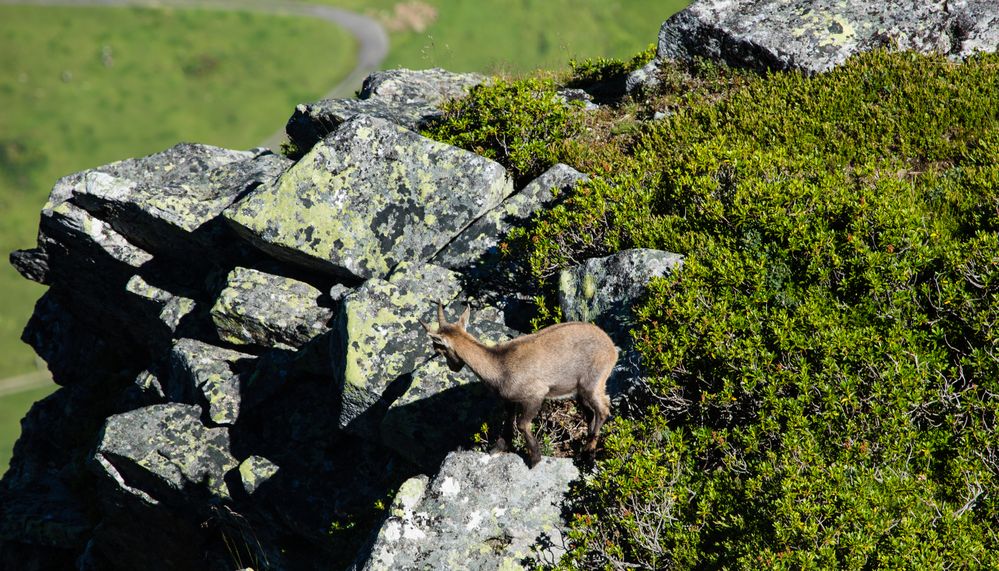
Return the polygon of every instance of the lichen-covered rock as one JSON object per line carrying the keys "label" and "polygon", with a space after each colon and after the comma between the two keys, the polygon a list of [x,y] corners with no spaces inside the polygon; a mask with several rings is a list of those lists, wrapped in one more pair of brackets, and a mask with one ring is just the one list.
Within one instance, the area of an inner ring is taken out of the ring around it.
{"label": "lichen-covered rock", "polygon": [[[434,472],[448,453],[469,442],[470,438],[481,426],[483,422],[493,421],[498,407],[497,397],[466,367],[457,373],[450,371],[443,358],[434,358],[418,366],[412,373],[410,383],[404,393],[390,405],[380,425],[381,438],[383,443],[426,471]],[[503,316],[494,308],[486,308],[472,313],[469,328],[484,344],[491,345],[513,338],[517,334],[503,325]]]}
{"label": "lichen-covered rock", "polygon": [[310,285],[300,281],[247,268],[237,267],[228,274],[225,287],[220,294],[210,312],[212,320],[220,339],[235,345],[252,345],[293,349],[301,346],[328,329],[327,325],[333,314],[333,309],[318,304],[323,296],[321,291]]}
{"label": "lichen-covered rock", "polygon": [[502,166],[481,156],[425,138],[381,119],[359,115],[347,121],[316,146],[273,184],[261,186],[230,207],[224,214],[239,232],[261,249],[282,260],[341,277],[356,279],[384,277],[401,261],[428,261],[468,224],[500,203],[512,190],[511,182]]}
{"label": "lichen-covered rock", "polygon": [[682,265],[683,257],[677,254],[657,250],[643,249],[624,250],[608,257],[590,259],[579,265],[561,273],[559,283],[559,300],[565,321],[592,322],[603,328],[619,345],[629,344],[628,332],[633,322],[632,306],[644,292],[646,286],[651,279],[666,275]]}
{"label": "lichen-covered rock", "polygon": [[[401,375],[409,373],[421,362],[430,357],[432,349],[418,320],[436,323],[436,302],[447,304],[458,296],[461,290],[458,274],[430,264],[402,264],[389,280],[370,279],[343,299],[335,324],[331,350],[334,364],[334,381],[341,389],[340,427],[348,427],[363,415],[382,414],[383,410],[371,410],[376,403],[399,396],[384,395],[391,385],[397,385]],[[377,426],[377,418],[351,429],[360,432]]]}
{"label": "lichen-covered rock", "polygon": [[578,477],[578,471],[569,459],[545,458],[533,469],[528,468],[520,457],[512,454],[489,455],[472,451],[449,454],[432,482],[423,476],[411,479],[402,485],[370,549],[361,554],[354,568],[366,571],[412,569],[487,570],[529,568],[534,561],[555,562],[564,549],[561,504],[569,483]]}
{"label": "lichen-covered rock", "polygon": [[490,266],[499,259],[498,244],[507,232],[514,226],[525,223],[534,212],[552,202],[557,195],[572,189],[578,182],[586,180],[587,176],[564,164],[557,164],[474,222],[433,258],[432,263],[456,270],[476,265]]}
{"label": "lichen-covered rock", "polygon": [[139,308],[147,322],[153,324],[150,328],[149,335],[159,335],[161,339],[168,340],[174,336],[183,319],[195,309],[196,303],[193,299],[175,294],[163,288],[150,284],[141,275],[135,275],[130,278],[125,287],[135,307]]}
{"label": "lichen-covered rock", "polygon": [[211,224],[225,208],[248,189],[271,182],[292,163],[289,159],[264,151],[258,153],[237,151],[204,145],[182,144],[162,152],[140,159],[130,159],[127,168],[117,163],[91,171],[84,176],[84,184],[72,187],[72,201],[108,223],[132,242],[154,253],[163,253],[176,257],[184,257],[194,253],[201,257],[211,256],[218,242],[217,231]]}
{"label": "lichen-covered rock", "polygon": [[238,466],[238,471],[243,489],[248,495],[253,495],[262,484],[273,477],[281,468],[266,458],[254,455],[247,458]]}
{"label": "lichen-covered rock", "polygon": [[100,521],[87,548],[85,558],[118,569],[205,569],[204,552],[206,537],[202,526],[218,512],[212,507],[232,498],[224,477],[239,464],[231,455],[229,434],[225,428],[206,428],[200,421],[201,409],[195,406],[170,403],[151,406],[108,417],[100,434],[91,464],[100,488]]}
{"label": "lichen-covered rock", "polygon": [[[889,47],[926,53],[939,53],[961,58],[978,51],[996,51],[999,47],[999,12],[992,0],[963,0],[949,1],[893,0],[881,2],[849,2],[842,0],[765,0],[699,0],[666,21],[660,29],[656,63],[671,58],[688,59],[699,56],[737,66],[763,70],[798,70],[810,73],[823,72],[843,62],[852,54],[878,47]],[[629,87],[633,88],[643,83],[637,75],[629,81]],[[638,71],[649,78],[651,68]]]}
{"label": "lichen-covered rock", "polygon": [[241,378],[254,360],[253,356],[231,350],[213,346],[193,339],[181,339],[175,343],[170,355],[170,376],[166,392],[172,401],[199,405],[203,407],[210,422],[219,425],[233,425],[240,413],[242,394]]}
{"label": "lichen-covered rock", "polygon": [[487,81],[485,76],[472,73],[453,73],[437,68],[424,70],[399,69],[376,72],[366,78],[357,99],[329,99],[306,105],[298,105],[295,112],[289,120],[286,129],[288,136],[300,149],[307,150],[346,120],[360,114],[381,118],[415,131],[434,118],[440,116],[442,106],[447,100],[464,96],[469,88]]}
{"label": "lichen-covered rock", "polygon": [[238,464],[231,454],[228,431],[223,428],[207,428],[200,421],[201,411],[198,407],[174,403],[167,403],[143,408],[109,417],[102,430],[93,460],[93,468],[103,483],[115,489],[119,500],[140,502],[149,505],[165,502],[169,504],[186,505],[193,496],[228,498],[230,494],[224,480],[224,475]]}

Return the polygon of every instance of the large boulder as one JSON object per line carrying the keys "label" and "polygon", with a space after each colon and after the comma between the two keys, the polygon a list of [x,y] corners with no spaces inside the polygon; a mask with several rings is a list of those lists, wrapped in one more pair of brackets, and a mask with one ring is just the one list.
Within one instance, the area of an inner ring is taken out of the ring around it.
{"label": "large boulder", "polygon": [[320,290],[304,282],[248,268],[236,267],[228,274],[225,287],[219,295],[210,313],[220,340],[236,345],[250,345],[291,349],[300,347],[327,330],[327,325],[334,313],[328,302],[321,305],[325,297]]}
{"label": "large boulder", "polygon": [[224,215],[243,236],[265,251],[282,260],[336,276],[356,280],[385,276],[402,261],[428,261],[467,225],[498,204],[514,190],[503,166],[473,153],[434,141],[384,120],[360,115],[347,121],[319,143],[274,184],[261,186],[228,209]]}
{"label": "large boulder", "polygon": [[559,281],[559,300],[564,319],[568,321],[593,322],[607,331],[618,345],[627,345],[630,341],[628,333],[634,322],[632,308],[644,292],[647,285],[653,278],[662,277],[682,266],[683,259],[681,255],[658,250],[644,249],[633,249],[619,252],[610,256],[590,259],[561,273]]}
{"label": "large boulder", "polygon": [[520,457],[512,454],[491,455],[473,452],[451,453],[431,481],[423,475],[409,480],[400,487],[387,518],[370,547],[362,551],[354,569],[367,571],[405,569],[493,570],[498,569],[526,569],[536,562],[554,563],[564,550],[564,525],[561,518],[563,496],[570,482],[578,478],[578,471],[569,459],[545,458],[533,469],[528,468]]}
{"label": "large boulder", "polygon": [[200,257],[210,257],[219,244],[218,229],[212,224],[222,211],[247,190],[272,181],[291,164],[290,160],[267,151],[253,152],[234,151],[205,145],[181,144],[162,152],[140,159],[130,159],[131,163],[123,165],[114,164],[89,172],[82,184],[72,188],[72,201],[106,222],[132,242],[154,253],[162,253],[176,257],[185,257],[196,251]]}
{"label": "large boulder", "polygon": [[699,56],[731,65],[759,70],[795,70],[810,73],[822,72],[842,63],[851,55],[877,47],[889,47],[926,53],[939,53],[960,59],[978,51],[996,51],[999,47],[999,13],[993,0],[893,0],[882,2],[844,2],[836,0],[699,0],[666,21],[660,29],[656,59],[647,69],[641,70],[629,79],[629,88],[633,89],[652,78],[655,67],[666,59],[689,59]]}
{"label": "large boulder", "polygon": [[415,131],[441,114],[441,107],[448,100],[464,96],[468,89],[487,80],[485,76],[472,73],[453,73],[437,68],[424,70],[397,69],[377,72],[367,77],[356,99],[327,99],[311,104],[300,104],[288,122],[286,130],[289,137],[302,151],[307,150],[345,121],[357,115],[367,115],[380,118]]}

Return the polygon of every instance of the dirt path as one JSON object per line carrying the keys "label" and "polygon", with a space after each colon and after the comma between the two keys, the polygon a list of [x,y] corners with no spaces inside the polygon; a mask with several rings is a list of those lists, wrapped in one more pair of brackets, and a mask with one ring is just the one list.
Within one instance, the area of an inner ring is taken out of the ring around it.
{"label": "dirt path", "polygon": [[[320,19],[342,27],[356,38],[358,47],[356,65],[349,74],[325,94],[324,98],[348,97],[359,87],[366,76],[379,68],[388,52],[389,42],[385,30],[378,22],[367,16],[325,5],[311,4],[284,0],[0,0],[0,5],[56,6],[79,7],[83,6],[112,7],[185,8],[230,11],[246,11],[271,14],[300,16]],[[50,374],[45,369],[0,380],[0,397],[44,386],[53,383]],[[284,139],[284,128],[282,127],[263,142],[261,146],[276,148]],[[289,117],[293,110],[288,109]]]}
{"label": "dirt path", "polygon": [[41,370],[38,371],[4,379],[0,379],[0,398],[9,395],[42,387],[53,384],[52,378],[48,371]]}
{"label": "dirt path", "polygon": [[[356,65],[348,75],[325,94],[325,98],[350,96],[360,85],[368,74],[378,69],[388,52],[389,40],[384,28],[375,20],[363,15],[326,5],[311,4],[286,0],[0,0],[0,5],[63,6],[75,7],[84,6],[111,7],[185,8],[230,11],[241,11],[310,17],[330,22],[343,28],[356,38],[358,47]],[[277,147],[284,139],[284,129],[282,125],[279,130],[265,140],[261,145],[272,148]],[[289,117],[293,110],[288,109]]]}

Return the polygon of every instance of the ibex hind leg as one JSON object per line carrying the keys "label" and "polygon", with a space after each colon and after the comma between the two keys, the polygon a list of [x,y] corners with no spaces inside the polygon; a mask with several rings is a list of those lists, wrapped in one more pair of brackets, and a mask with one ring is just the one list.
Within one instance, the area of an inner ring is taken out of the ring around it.
{"label": "ibex hind leg", "polygon": [[610,371],[606,371],[593,385],[593,390],[587,392],[583,397],[585,407],[592,411],[592,415],[588,424],[588,440],[584,448],[584,452],[591,455],[596,449],[599,433],[610,414],[610,400],[605,391],[605,387],[606,379],[609,375]]}

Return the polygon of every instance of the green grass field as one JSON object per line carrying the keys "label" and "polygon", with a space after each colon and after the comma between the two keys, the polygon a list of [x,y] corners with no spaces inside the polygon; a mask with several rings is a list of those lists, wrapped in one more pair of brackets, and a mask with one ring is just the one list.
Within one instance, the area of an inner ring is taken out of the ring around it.
{"label": "green grass field", "polygon": [[20,433],[20,420],[33,403],[49,395],[58,387],[53,384],[3,396],[0,400],[0,474],[6,471],[10,460],[14,444]]}
{"label": "green grass field", "polygon": [[[58,176],[117,160],[156,152],[181,141],[195,141],[236,148],[252,147],[281,127],[296,103],[318,98],[352,68],[355,50],[353,39],[336,26],[302,18],[184,10],[0,7],[0,110],[0,156],[0,251],[33,246],[40,208]],[[33,353],[19,341],[20,332],[42,287],[26,282],[5,261],[0,266],[0,378],[32,369]]]}

